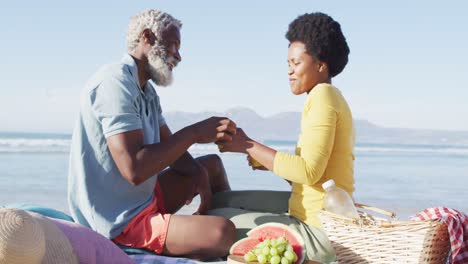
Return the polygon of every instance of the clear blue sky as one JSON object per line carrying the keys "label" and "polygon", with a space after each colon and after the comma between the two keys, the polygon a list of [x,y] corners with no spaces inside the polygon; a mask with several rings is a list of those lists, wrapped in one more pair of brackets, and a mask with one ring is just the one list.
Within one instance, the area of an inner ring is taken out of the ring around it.
{"label": "clear blue sky", "polygon": [[301,111],[305,97],[291,95],[288,85],[286,56],[288,44],[284,37],[288,24],[298,15],[306,12],[321,11],[329,14],[340,22],[351,49],[350,62],[342,74],[333,81],[346,97],[356,118],[365,119],[382,126],[459,130],[468,130],[468,27],[467,4],[462,1],[287,1],[31,1],[3,2],[0,12],[1,51],[0,78],[0,131],[59,132],[71,133],[78,108],[79,93],[89,76],[102,64],[120,60],[125,51],[125,34],[129,18],[137,12],[149,8],[160,8],[183,21],[181,53],[184,61],[175,69],[175,83],[170,87],[159,89],[164,111],[176,111],[197,112],[207,110],[223,111],[233,107],[250,107],[265,117],[283,111]]}

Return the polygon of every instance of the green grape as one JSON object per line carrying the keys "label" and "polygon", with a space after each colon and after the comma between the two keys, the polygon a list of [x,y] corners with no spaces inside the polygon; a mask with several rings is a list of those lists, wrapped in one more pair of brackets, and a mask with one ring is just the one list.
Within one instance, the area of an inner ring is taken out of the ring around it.
{"label": "green grape", "polygon": [[279,245],[280,244],[287,244],[288,242],[285,237],[281,237],[277,239]]}
{"label": "green grape", "polygon": [[265,247],[266,246],[270,246],[271,240],[269,239],[267,239],[263,241]]}
{"label": "green grape", "polygon": [[294,252],[294,250],[291,245],[288,245],[286,249],[287,251]]}
{"label": "green grape", "polygon": [[291,261],[296,262],[298,259],[298,257],[296,253],[294,252],[293,251],[294,259]]}
{"label": "green grape", "polygon": [[260,264],[265,264],[267,261],[267,259],[265,255],[261,254],[257,256],[257,259]]}
{"label": "green grape", "polygon": [[254,252],[256,256],[257,254],[257,256],[261,254],[262,254],[262,248],[258,247],[254,249],[256,250]]}
{"label": "green grape", "polygon": [[269,246],[265,246],[264,248],[263,246],[262,253],[262,254],[267,255],[271,254],[270,253],[270,247]]}
{"label": "green grape", "polygon": [[269,254],[273,256],[279,255],[278,254],[278,250],[276,248],[272,247],[270,250]]}
{"label": "green grape", "polygon": [[273,264],[279,264],[281,261],[281,257],[275,255],[274,257],[273,255],[270,259],[270,263]]}
{"label": "green grape", "polygon": [[282,253],[286,250],[286,246],[283,244],[278,244],[276,248],[279,254],[284,254]]}
{"label": "green grape", "polygon": [[244,255],[244,260],[248,262],[251,262],[256,260],[257,258],[253,252],[248,252],[248,253]]}
{"label": "green grape", "polygon": [[278,245],[278,241],[275,239],[271,239],[270,243],[271,247],[276,247]]}
{"label": "green grape", "polygon": [[282,257],[281,260],[281,264],[291,264],[290,260],[286,259],[288,258]]}
{"label": "green grape", "polygon": [[284,254],[284,257],[288,259],[289,261],[293,261],[294,257],[294,253],[290,251],[286,251]]}

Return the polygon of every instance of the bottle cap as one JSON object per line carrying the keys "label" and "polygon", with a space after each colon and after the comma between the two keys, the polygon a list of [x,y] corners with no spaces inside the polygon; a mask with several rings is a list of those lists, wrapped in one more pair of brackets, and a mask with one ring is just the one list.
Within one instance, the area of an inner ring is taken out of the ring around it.
{"label": "bottle cap", "polygon": [[335,185],[335,183],[333,179],[331,179],[327,181],[322,184],[323,189],[326,189],[330,187]]}

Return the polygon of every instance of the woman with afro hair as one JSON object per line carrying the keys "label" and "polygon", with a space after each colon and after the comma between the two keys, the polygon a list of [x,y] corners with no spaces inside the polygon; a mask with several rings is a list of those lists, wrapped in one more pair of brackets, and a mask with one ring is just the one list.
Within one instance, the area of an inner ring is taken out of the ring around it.
{"label": "woman with afro hair", "polygon": [[291,192],[259,191],[229,192],[217,195],[214,200],[215,213],[223,214],[231,219],[239,230],[246,229],[265,222],[280,222],[296,228],[303,236],[305,240],[308,260],[326,263],[333,261],[335,257],[334,251],[327,237],[322,230],[318,215],[323,206],[324,190],[321,184],[331,179],[352,196],[354,189],[353,163],[354,159],[353,149],[355,138],[352,115],[346,100],[338,89],[332,85],[332,78],[342,72],[348,61],[349,49],[339,23],[324,13],[311,13],[298,16],[290,25],[285,37],[289,40],[288,57],[288,73],[291,92],[295,95],[305,95],[305,102],[302,113],[301,130],[294,155],[277,151],[248,137],[245,132],[239,129],[231,142],[219,143],[220,151],[244,153],[248,155],[249,163],[258,169],[269,170],[288,181],[292,188]]}

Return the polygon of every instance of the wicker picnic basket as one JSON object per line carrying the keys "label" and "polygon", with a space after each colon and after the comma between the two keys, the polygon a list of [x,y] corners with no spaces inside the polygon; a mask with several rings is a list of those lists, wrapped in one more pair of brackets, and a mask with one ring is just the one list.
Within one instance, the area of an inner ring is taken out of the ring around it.
{"label": "wicker picnic basket", "polygon": [[[394,221],[395,214],[381,209],[360,204],[356,204],[362,219],[356,220],[322,210],[319,215],[322,223],[336,251],[338,262],[347,264],[360,263],[424,263],[437,264],[446,263],[450,247],[449,237],[446,225],[442,222],[429,220],[427,221]],[[378,213],[393,218],[391,220],[374,216],[368,213],[362,212],[362,209]]]}

